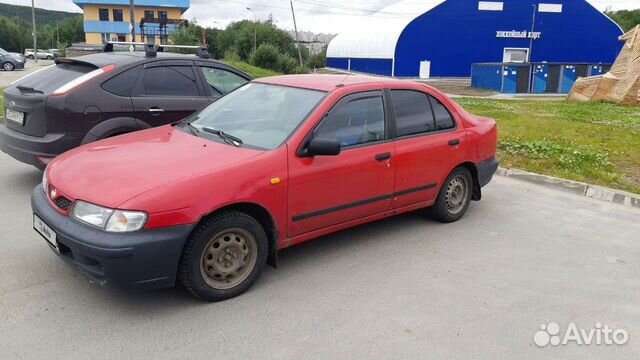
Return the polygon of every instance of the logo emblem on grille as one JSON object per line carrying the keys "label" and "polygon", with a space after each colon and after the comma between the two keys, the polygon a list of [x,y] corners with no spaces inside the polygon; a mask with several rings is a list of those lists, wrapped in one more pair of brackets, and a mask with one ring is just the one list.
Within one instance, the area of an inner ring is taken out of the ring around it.
{"label": "logo emblem on grille", "polygon": [[11,101],[9,104],[9,107],[14,107],[16,105],[15,101]]}
{"label": "logo emblem on grille", "polygon": [[57,190],[56,189],[52,189],[50,192],[50,196],[52,200],[56,198],[57,194]]}

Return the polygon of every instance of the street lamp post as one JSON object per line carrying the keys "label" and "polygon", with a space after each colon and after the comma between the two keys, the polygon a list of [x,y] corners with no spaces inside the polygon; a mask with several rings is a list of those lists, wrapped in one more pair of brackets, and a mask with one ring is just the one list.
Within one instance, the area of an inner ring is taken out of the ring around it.
{"label": "street lamp post", "polygon": [[254,10],[253,11],[250,7],[246,7],[246,9],[252,12],[254,16],[254,53],[256,52],[257,48],[257,24],[258,26],[257,16]]}
{"label": "street lamp post", "polygon": [[290,4],[292,13],[294,28],[296,38],[296,42],[300,66],[303,66],[303,62],[300,45],[298,33],[297,28],[295,13],[293,5],[293,0],[290,0]]}
{"label": "street lamp post", "polygon": [[530,39],[528,55],[528,62],[531,63],[532,61],[532,53],[534,36],[533,34],[535,30],[535,26],[536,16],[537,7],[534,3],[534,5],[532,5],[533,9],[532,18],[531,31],[529,35]]}
{"label": "street lamp post", "polygon": [[34,57],[36,64],[38,61],[37,38],[36,28],[35,13],[35,0],[32,0],[32,29],[33,39],[34,53]]}
{"label": "street lamp post", "polygon": [[130,26],[131,40],[132,42],[136,42],[135,27],[135,17],[134,0],[130,0],[129,4],[130,16]]}

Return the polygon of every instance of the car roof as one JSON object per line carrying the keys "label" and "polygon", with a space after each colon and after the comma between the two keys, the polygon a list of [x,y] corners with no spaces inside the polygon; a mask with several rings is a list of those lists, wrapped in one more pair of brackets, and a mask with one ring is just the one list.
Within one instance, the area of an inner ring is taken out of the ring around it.
{"label": "car roof", "polygon": [[401,80],[362,75],[340,74],[306,74],[304,75],[287,75],[267,77],[254,80],[255,82],[278,85],[288,86],[329,92],[339,87],[352,85],[372,83],[383,84],[393,82],[403,82]]}
{"label": "car roof", "polygon": [[133,52],[123,51],[118,51],[114,52],[104,52],[80,56],[71,59],[74,60],[80,61],[94,65],[97,67],[102,67],[110,64],[121,65],[126,65],[136,63],[161,59],[166,60],[195,60],[217,62],[216,60],[200,58],[192,54],[183,54],[173,53],[157,52],[157,57],[146,57],[144,52],[138,51]]}

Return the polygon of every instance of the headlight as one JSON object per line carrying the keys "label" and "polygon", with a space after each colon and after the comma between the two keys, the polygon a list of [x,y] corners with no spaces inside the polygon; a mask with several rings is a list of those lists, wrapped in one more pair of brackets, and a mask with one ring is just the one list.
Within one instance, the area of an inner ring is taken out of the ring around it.
{"label": "headlight", "polygon": [[96,227],[109,232],[130,232],[140,230],[144,225],[147,219],[147,214],[143,212],[115,210],[99,206],[82,201],[76,201],[71,212],[71,216],[82,222]]}
{"label": "headlight", "polygon": [[42,184],[43,190],[46,195],[48,192],[48,179],[46,173],[46,169],[44,172],[43,170]]}
{"label": "headlight", "polygon": [[113,210],[88,203],[81,201],[77,201],[73,207],[71,214],[71,216],[85,223],[99,228],[104,229],[110,217],[113,212]]}

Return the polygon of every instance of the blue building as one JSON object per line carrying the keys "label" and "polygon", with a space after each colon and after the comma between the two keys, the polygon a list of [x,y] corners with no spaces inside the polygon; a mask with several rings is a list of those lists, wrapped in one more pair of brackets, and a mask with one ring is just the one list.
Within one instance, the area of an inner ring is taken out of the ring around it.
{"label": "blue building", "polygon": [[522,63],[526,62],[543,63],[612,63],[623,45],[617,39],[624,32],[616,23],[585,0],[514,0],[492,1],[460,0],[406,0],[385,8],[366,20],[365,24],[335,37],[329,45],[327,51],[327,67],[376,74],[403,77],[469,77],[473,63]]}

